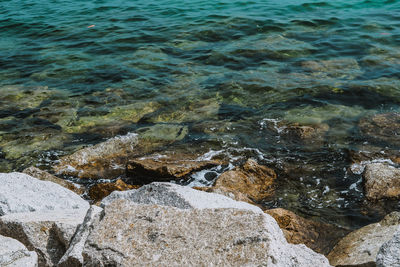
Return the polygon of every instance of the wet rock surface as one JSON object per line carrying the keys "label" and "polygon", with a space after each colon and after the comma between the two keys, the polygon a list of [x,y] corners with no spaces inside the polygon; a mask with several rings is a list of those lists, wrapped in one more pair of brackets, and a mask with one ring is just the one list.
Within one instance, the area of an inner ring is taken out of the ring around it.
{"label": "wet rock surface", "polygon": [[105,207],[104,216],[99,223],[95,225],[86,242],[83,255],[85,265],[94,266],[121,265],[130,266],[139,264],[153,266],[160,265],[216,265],[220,264],[235,265],[301,266],[308,266],[312,264],[318,266],[329,266],[326,258],[301,245],[291,245],[287,243],[276,223],[270,216],[260,213],[247,210],[227,209],[219,209],[183,210],[172,207],[166,207],[151,205],[134,205],[131,201],[118,200]]}
{"label": "wet rock surface", "polygon": [[400,225],[397,230],[393,236],[389,241],[385,242],[379,250],[378,254],[376,258],[376,266],[379,267],[400,266]]}
{"label": "wet rock surface", "polygon": [[273,194],[273,184],[277,176],[275,172],[271,169],[265,166],[259,165],[255,160],[249,159],[242,167],[238,167],[233,170],[225,172],[219,176],[214,185],[212,190],[219,190],[223,192],[232,193],[233,195],[238,194],[235,192],[239,192],[248,198],[254,201],[258,201],[264,198]]}
{"label": "wet rock surface", "polygon": [[62,186],[80,195],[84,193],[84,189],[79,187],[78,187],[72,183],[65,180],[57,177],[47,172],[42,170],[35,167],[31,167],[24,169],[23,172],[24,173],[40,180],[53,182]]}
{"label": "wet rock surface", "polygon": [[126,172],[131,183],[136,184],[144,184],[156,181],[168,181],[187,178],[191,173],[215,166],[219,165],[220,161],[210,160],[203,160],[192,154],[188,154],[177,152],[165,152],[163,153],[158,153],[146,156],[130,159],[127,164]]}
{"label": "wet rock surface", "polygon": [[66,210],[70,210],[89,209],[89,204],[73,192],[57,184],[46,181],[42,181],[22,173],[0,173],[0,216],[15,213],[39,211]]}
{"label": "wet rock surface", "polygon": [[99,183],[92,186],[89,190],[88,194],[91,200],[95,201],[99,201],[106,197],[114,191],[122,191],[139,188],[138,187],[140,186],[131,185],[127,184],[120,179],[119,179],[114,182],[104,183]]}
{"label": "wet rock surface", "polygon": [[382,113],[384,114],[379,114],[369,117],[362,118],[359,123],[359,127],[362,133],[373,140],[383,141],[396,146],[400,145],[400,137],[399,139],[400,131],[400,113]]}
{"label": "wet rock surface", "polygon": [[29,267],[38,267],[38,258],[36,252],[28,250],[23,244],[16,240],[11,238],[0,235],[0,266],[5,266],[16,267],[20,266]]}
{"label": "wet rock surface", "polygon": [[387,164],[379,163],[371,163],[366,166],[363,176],[364,180],[364,185],[365,193],[366,197],[370,200],[377,200],[385,198],[400,198],[400,169],[394,167]]}
{"label": "wet rock surface", "polygon": [[398,228],[400,224],[400,212],[392,212],[386,216],[383,220],[377,223],[371,224],[352,232],[343,238],[333,249],[327,256],[331,264],[335,266],[375,266],[378,252],[383,244],[391,239]]}
{"label": "wet rock surface", "polygon": [[342,237],[349,233],[350,231],[333,225],[306,219],[301,217],[290,211],[279,208],[268,210],[264,211],[275,219],[282,230],[288,242],[294,244],[303,244],[315,251],[322,254],[327,255]]}

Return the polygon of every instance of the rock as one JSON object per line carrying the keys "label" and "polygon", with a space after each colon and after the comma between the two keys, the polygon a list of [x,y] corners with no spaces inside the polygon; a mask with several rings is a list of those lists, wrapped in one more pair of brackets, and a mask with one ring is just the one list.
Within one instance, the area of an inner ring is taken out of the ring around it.
{"label": "rock", "polygon": [[183,139],[188,132],[187,126],[171,125],[156,125],[149,127],[144,127],[137,130],[138,134],[134,133],[129,133],[123,136],[117,136],[99,144],[82,149],[70,155],[61,158],[58,165],[54,166],[54,170],[58,174],[73,176],[81,178],[87,178],[96,179],[103,178],[110,179],[119,177],[125,173],[125,167],[128,157],[132,157],[146,153],[153,150],[157,147],[175,142],[175,141]]}
{"label": "rock", "polygon": [[38,258],[36,253],[27,249],[23,244],[16,240],[11,238],[2,236],[0,234],[0,266],[18,267],[22,266],[27,267],[38,267]]}
{"label": "rock", "polygon": [[359,123],[359,127],[362,133],[366,136],[376,140],[383,141],[387,142],[391,144],[398,145],[400,144],[400,113],[386,113],[382,114],[378,114],[371,117],[365,117],[361,119]]}
{"label": "rock", "polygon": [[385,242],[379,250],[378,254],[376,258],[376,266],[379,267],[383,267],[400,266],[400,227],[398,227],[397,230],[394,235],[389,241]]}
{"label": "rock", "polygon": [[204,169],[219,165],[220,162],[212,160],[201,160],[195,155],[176,152],[165,152],[161,154],[156,153],[151,155],[132,159],[127,162],[126,173],[131,183],[136,184],[144,184],[156,181],[168,181],[186,178],[192,173]]}
{"label": "rock", "polygon": [[83,266],[83,258],[82,254],[84,247],[85,243],[93,225],[99,221],[103,210],[102,208],[95,206],[91,206],[86,215],[83,221],[79,226],[72,240],[71,241],[68,249],[59,261],[57,266],[62,267]]}
{"label": "rock", "polygon": [[84,194],[84,189],[80,188],[79,188],[72,183],[65,180],[57,177],[45,171],[44,171],[32,166],[23,170],[23,174],[24,173],[40,180],[47,181],[49,181],[60,185],[80,195]]}
{"label": "rock", "polygon": [[37,211],[68,210],[89,209],[89,204],[75,193],[57,184],[46,181],[42,181],[22,173],[12,172],[14,173],[0,173],[0,216],[12,213],[30,212]]}
{"label": "rock", "polygon": [[228,208],[247,209],[256,212],[262,212],[260,208],[250,204],[236,201],[222,195],[204,192],[187,187],[171,183],[156,182],[143,186],[139,189],[120,192],[115,191],[107,197],[103,199],[102,204],[103,207],[108,205],[119,198],[140,204],[150,204],[166,206],[170,206],[182,209],[196,209],[219,208]]}
{"label": "rock", "polygon": [[376,200],[384,198],[400,198],[400,169],[394,167],[387,164],[379,163],[370,163],[372,164],[367,164],[363,175],[364,181],[364,188],[366,197],[370,200]]}
{"label": "rock", "polygon": [[336,58],[338,59],[315,61],[306,61],[302,63],[302,67],[308,71],[314,76],[328,76],[336,78],[347,79],[352,79],[359,75],[363,74],[359,66],[357,61],[353,58]]}
{"label": "rock", "polygon": [[91,200],[95,201],[99,201],[110,194],[114,191],[123,191],[132,189],[136,189],[140,186],[130,185],[129,185],[124,182],[120,179],[117,180],[117,181],[109,183],[101,183],[93,185],[89,190],[88,194]]}
{"label": "rock", "polygon": [[0,234],[6,236],[16,239],[22,243],[30,250],[35,250],[38,255],[39,266],[54,266],[65,253],[74,234],[78,225],[82,223],[87,209],[79,209],[75,210],[61,210],[42,212],[44,211],[22,213],[18,213],[6,215],[0,217]]}
{"label": "rock", "polygon": [[75,176],[81,178],[90,178],[94,179],[103,178],[113,178],[125,173],[125,163],[127,156],[133,153],[138,143],[138,139],[137,134],[131,133],[124,136],[117,136],[99,144],[82,149],[68,156],[62,157],[59,162],[60,163],[53,168],[59,174]]}
{"label": "rock", "polygon": [[325,133],[329,130],[329,125],[323,123],[315,125],[302,125],[298,123],[293,123],[285,126],[280,126],[283,128],[282,135],[286,138],[292,141],[304,141],[312,143],[316,143],[319,144],[324,141],[324,137]]}
{"label": "rock", "polygon": [[226,192],[239,192],[245,195],[252,200],[256,201],[260,201],[264,198],[273,194],[273,184],[276,178],[276,173],[271,169],[265,166],[258,165],[256,161],[249,159],[243,166],[223,173],[215,182],[214,189],[219,189]]}
{"label": "rock", "polygon": [[230,209],[201,209],[183,210],[177,208],[153,205],[136,205],[129,201],[123,200],[118,200],[105,207],[104,215],[99,223],[95,225],[86,242],[83,254],[84,266],[112,266],[116,265],[127,266],[145,265],[150,266],[197,266],[201,265],[208,266],[222,265],[236,266],[329,266],[328,260],[324,256],[314,252],[303,245],[293,245],[287,243],[273,218],[263,213],[246,210]]}
{"label": "rock", "polygon": [[390,240],[398,228],[400,223],[400,212],[392,212],[386,216],[383,220],[377,223],[371,224],[352,232],[343,238],[333,249],[327,256],[331,264],[335,266],[339,265],[348,266],[375,266],[376,258],[379,250],[382,244]]}
{"label": "rock", "polygon": [[349,231],[336,226],[303,218],[290,211],[280,208],[272,209],[264,211],[275,219],[282,230],[288,242],[294,244],[303,244],[315,251],[322,254],[327,255],[342,237],[349,233]]}

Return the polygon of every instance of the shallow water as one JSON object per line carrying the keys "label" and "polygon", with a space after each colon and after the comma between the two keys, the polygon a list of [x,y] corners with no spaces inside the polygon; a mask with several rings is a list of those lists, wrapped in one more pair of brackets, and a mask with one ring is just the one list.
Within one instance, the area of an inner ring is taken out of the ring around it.
{"label": "shallow water", "polygon": [[[230,157],[233,164],[251,156],[278,171],[277,194],[263,203],[269,207],[285,207],[308,216],[350,227],[357,227],[376,220],[392,209],[400,209],[399,204],[389,202],[373,204],[363,201],[361,175],[350,172],[349,150],[372,150],[398,149],[398,144],[372,141],[360,133],[359,119],[378,113],[399,112],[400,90],[400,1],[304,1],[300,0],[276,1],[118,1],[102,0],[86,2],[76,1],[28,1],[3,1],[0,5],[0,171],[20,170],[32,164],[48,168],[62,155],[69,154],[85,145],[99,142],[106,138],[158,123],[182,124],[189,127],[189,134],[176,145],[180,148],[202,146]],[[295,123],[323,129],[320,135],[307,142],[285,136],[285,127]]]}

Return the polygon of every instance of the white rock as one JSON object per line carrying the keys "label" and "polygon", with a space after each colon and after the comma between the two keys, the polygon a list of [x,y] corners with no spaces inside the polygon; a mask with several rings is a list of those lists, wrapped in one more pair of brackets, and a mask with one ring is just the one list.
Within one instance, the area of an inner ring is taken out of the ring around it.
{"label": "white rock", "polygon": [[35,250],[38,255],[39,266],[54,266],[65,253],[76,230],[79,224],[83,222],[87,209],[79,209],[77,210],[50,211],[46,212],[41,211],[37,212],[17,213],[5,215],[0,217],[0,234],[6,236],[16,239],[22,243],[30,250]]}
{"label": "white rock", "polygon": [[11,238],[0,235],[0,266],[5,267],[34,267],[38,266],[38,257],[36,253],[32,251],[28,251],[28,250],[23,244],[16,240]]}
{"label": "white rock", "polygon": [[171,183],[155,182],[135,190],[131,190],[120,192],[115,191],[107,197],[103,199],[102,204],[103,207],[109,204],[114,200],[119,199],[125,199],[140,204],[152,204],[175,207],[182,209],[201,209],[224,208],[232,208],[250,210],[256,212],[262,212],[261,209],[253,205],[243,202],[236,201],[228,197],[219,194],[203,192],[192,188]]}
{"label": "white rock", "polygon": [[59,210],[74,209],[88,209],[89,205],[87,201],[83,200],[79,195],[57,184],[46,181],[42,181],[22,173],[12,172],[14,173],[0,173],[0,216],[12,213]]}
{"label": "white rock", "polygon": [[396,232],[393,236],[392,239],[384,243],[380,249],[377,255],[376,260],[376,266],[379,267],[387,267],[400,266],[400,226],[399,226]]}

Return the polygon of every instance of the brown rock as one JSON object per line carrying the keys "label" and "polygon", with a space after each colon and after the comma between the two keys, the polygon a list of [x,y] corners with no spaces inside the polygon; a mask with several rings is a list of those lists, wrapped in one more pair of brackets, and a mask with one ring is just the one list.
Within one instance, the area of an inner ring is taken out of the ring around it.
{"label": "brown rock", "polygon": [[391,239],[398,228],[400,223],[400,212],[393,212],[389,214],[380,222],[368,225],[350,233],[341,240],[339,242],[327,256],[331,264],[335,266],[376,266],[376,257],[381,246],[384,243]]}
{"label": "brown rock", "polygon": [[144,184],[156,181],[167,181],[185,178],[195,171],[199,171],[203,169],[219,165],[221,162],[213,160],[198,160],[196,155],[177,152],[166,152],[162,154],[157,153],[148,156],[136,158],[128,161],[126,172],[133,184]]}
{"label": "brown rock", "polygon": [[394,167],[387,164],[379,163],[371,163],[366,166],[363,176],[364,180],[364,188],[366,197],[370,200],[376,200],[384,198],[400,198],[400,169]]}
{"label": "brown rock", "polygon": [[258,201],[264,198],[273,194],[273,184],[276,177],[276,173],[271,169],[265,166],[258,165],[256,161],[249,159],[242,167],[238,167],[233,170],[228,171],[223,173],[217,180],[213,188],[213,192],[218,189],[224,192],[232,193],[239,192],[241,193],[251,200]]}
{"label": "brown rock", "polygon": [[360,120],[359,127],[363,134],[369,137],[390,143],[398,145],[400,144],[400,113],[386,113],[382,114],[378,114],[371,117],[367,117]]}
{"label": "brown rock", "polygon": [[101,183],[93,185],[89,190],[89,198],[95,201],[99,201],[110,194],[114,191],[122,191],[139,188],[139,186],[131,185],[129,185],[124,182],[120,179],[119,178],[116,182],[110,183]]}
{"label": "brown rock", "polygon": [[266,213],[270,215],[275,219],[282,230],[288,242],[294,244],[303,244],[317,252],[322,254],[327,255],[342,237],[349,233],[348,230],[329,224],[314,221],[303,218],[290,211],[280,208],[267,210]]}
{"label": "brown rock", "polygon": [[65,180],[57,177],[45,171],[44,171],[32,166],[32,167],[27,168],[22,172],[24,173],[31,176],[44,181],[49,181],[60,185],[80,195],[84,193],[84,189],[83,188],[79,188],[72,183]]}
{"label": "brown rock", "polygon": [[212,187],[193,187],[193,189],[206,192],[220,194],[228,197],[237,201],[241,201],[249,203],[253,205],[258,205],[253,201],[246,195],[241,192],[237,191],[231,191],[230,189],[223,187],[216,188]]}
{"label": "brown rock", "polygon": [[286,138],[288,138],[295,141],[299,141],[315,143],[315,142],[320,143],[324,141],[324,137],[325,133],[329,130],[329,125],[325,124],[311,125],[302,125],[298,123],[294,123],[286,126],[284,126],[283,135]]}

